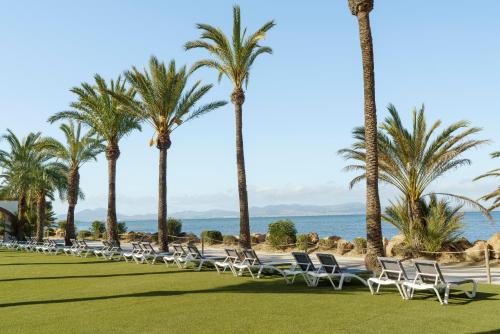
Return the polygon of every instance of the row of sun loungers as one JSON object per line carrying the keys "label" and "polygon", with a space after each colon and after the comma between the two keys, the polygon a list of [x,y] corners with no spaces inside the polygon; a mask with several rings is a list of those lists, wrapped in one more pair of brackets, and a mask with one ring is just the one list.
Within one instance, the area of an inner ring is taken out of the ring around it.
{"label": "row of sun loungers", "polygon": [[[368,285],[372,294],[378,293],[381,286],[395,285],[403,299],[412,299],[416,290],[429,290],[435,293],[441,305],[442,304],[448,304],[450,290],[453,288],[461,290],[469,298],[474,298],[477,291],[477,282],[472,279],[445,279],[437,261],[419,260],[414,260],[416,274],[413,280],[411,280],[402,264],[398,259],[382,257],[378,259],[382,269],[380,276],[368,279]],[[472,284],[472,290],[470,291],[463,286],[466,284]]]}
{"label": "row of sun loungers", "polygon": [[[150,242],[132,242],[132,249],[124,252],[117,243],[102,241],[102,247],[90,247],[85,240],[71,239],[72,246],[64,246],[51,239],[45,239],[41,242],[37,242],[34,237],[22,242],[14,240],[0,242],[0,247],[15,250],[22,250],[50,255],[62,254],[84,257],[94,255],[98,258],[109,260],[119,260],[123,259],[127,262],[153,265],[162,260],[167,266],[174,265],[181,269],[191,267],[196,271],[200,271],[205,267],[215,267],[218,273],[230,272],[237,277],[244,276],[247,272],[253,279],[259,279],[265,273],[281,275],[287,284],[293,284],[297,277],[301,277],[306,284],[311,287],[317,287],[321,279],[329,282],[335,290],[342,290],[345,282],[356,280],[369,288],[371,294],[378,294],[382,286],[395,286],[402,298],[406,300],[414,297],[416,291],[428,290],[435,293],[441,304],[448,304],[450,289],[460,289],[469,298],[474,298],[477,290],[477,282],[472,279],[445,279],[437,261],[414,260],[415,276],[411,279],[399,259],[382,257],[378,258],[382,271],[377,277],[373,272],[365,270],[341,267],[332,253],[316,253],[319,264],[315,264],[306,252],[292,252],[294,261],[262,261],[252,249],[241,250],[233,249],[225,249],[226,256],[207,256],[201,253],[195,245],[183,246],[179,244],[172,245],[173,252],[160,252],[155,250]],[[470,291],[464,288],[464,284],[473,284]]]}

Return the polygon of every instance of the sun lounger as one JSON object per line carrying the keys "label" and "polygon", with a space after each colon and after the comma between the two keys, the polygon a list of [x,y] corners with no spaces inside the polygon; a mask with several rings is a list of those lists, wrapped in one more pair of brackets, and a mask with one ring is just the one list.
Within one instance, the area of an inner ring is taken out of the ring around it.
{"label": "sun lounger", "polygon": [[[239,264],[234,264],[234,268],[238,270],[238,276],[242,276],[247,269],[252,277],[253,278],[260,278],[262,274],[266,271],[271,272],[275,272],[283,276],[287,284],[291,283],[285,275],[281,266],[292,265],[292,262],[288,261],[266,262],[261,261],[258,257],[254,250],[248,249],[243,251],[244,257],[245,257],[243,262]],[[257,270],[257,274],[255,276],[253,270]]]}
{"label": "sun lounger", "polygon": [[72,246],[67,246],[63,247],[63,252],[67,255],[76,255],[76,251],[79,246],[75,239],[70,239],[71,245]]}
{"label": "sun lounger", "polygon": [[[369,270],[358,269],[354,268],[344,268],[339,265],[334,255],[327,253],[317,253],[316,255],[320,263],[319,269],[315,272],[309,272],[308,274],[313,278],[312,282],[312,286],[317,286],[321,278],[327,278],[330,282],[335,290],[342,290],[344,282],[348,282],[352,279],[356,279],[364,285],[368,286],[367,281],[360,276],[374,276],[373,272]],[[337,286],[334,283],[333,278],[339,278],[339,282]]]}
{"label": "sun lounger", "polygon": [[[410,282],[404,282],[403,286],[409,289],[408,297],[413,298],[415,290],[432,290],[436,295],[441,305],[448,304],[450,289],[457,288],[465,293],[468,298],[474,298],[477,290],[477,282],[472,279],[445,279],[440,268],[438,263],[436,261],[414,260],[414,263],[416,271],[416,275],[414,280]],[[472,291],[469,291],[461,286],[465,284],[472,284]],[[444,289],[444,298],[442,298],[440,294]]]}
{"label": "sun lounger", "polygon": [[308,286],[312,286],[313,281],[310,279],[308,274],[316,271],[317,270],[314,265],[308,254],[304,252],[292,252],[292,256],[294,257],[296,263],[293,264],[289,269],[283,270],[284,275],[287,279],[290,276],[292,276],[291,284],[293,284],[297,276],[301,275]]}
{"label": "sun lounger", "polygon": [[228,269],[232,272],[234,276],[237,276],[237,272],[235,268],[234,269],[234,264],[238,264],[243,262],[244,260],[244,255],[236,249],[225,249],[226,254],[226,258],[222,261],[216,261],[214,264],[217,271],[220,274],[224,272]]}
{"label": "sun lounger", "polygon": [[215,262],[219,261],[223,261],[225,257],[215,256],[206,256],[201,254],[196,246],[192,245],[187,245],[188,252],[188,256],[186,259],[186,264],[189,263],[198,263],[198,265],[194,267],[195,272],[196,271],[201,271],[202,268],[204,264],[208,263],[212,265],[213,266],[215,266]]}
{"label": "sun lounger", "polygon": [[145,262],[151,264],[155,264],[157,259],[166,256],[170,255],[170,253],[168,252],[157,252],[153,247],[150,242],[140,242],[138,246],[142,248],[142,252],[134,254],[133,253],[133,258],[136,263],[143,263]]}
{"label": "sun lounger", "polygon": [[[381,286],[395,285],[403,299],[408,299],[406,288],[402,285],[406,282],[409,282],[408,276],[400,260],[392,258],[383,257],[379,257],[378,260],[381,266],[382,270],[378,277],[373,277],[368,279],[368,284],[370,291],[372,295],[379,292]],[[373,284],[376,284],[377,286],[376,290],[374,290]]]}
{"label": "sun lounger", "polygon": [[134,255],[139,254],[143,252],[143,249],[140,247],[138,242],[131,242],[132,248],[132,250],[130,251],[123,252],[122,256],[125,260],[126,262],[133,261],[134,259]]}
{"label": "sun lounger", "polygon": [[178,267],[179,268],[183,268],[185,267],[186,261],[189,256],[189,255],[182,246],[183,245],[177,244],[173,244],[172,247],[175,251],[173,253],[162,257],[164,261],[167,266],[168,267],[170,263],[175,263]]}
{"label": "sun lounger", "polygon": [[105,240],[102,241],[103,246],[100,248],[94,249],[93,254],[98,258],[104,258],[104,252],[108,251],[111,247],[111,243],[109,241]]}
{"label": "sun lounger", "polygon": [[108,244],[109,245],[108,249],[102,252],[102,255],[105,259],[110,260],[115,260],[120,261],[121,257],[122,259],[123,252],[121,248],[117,242],[115,241],[108,242]]}

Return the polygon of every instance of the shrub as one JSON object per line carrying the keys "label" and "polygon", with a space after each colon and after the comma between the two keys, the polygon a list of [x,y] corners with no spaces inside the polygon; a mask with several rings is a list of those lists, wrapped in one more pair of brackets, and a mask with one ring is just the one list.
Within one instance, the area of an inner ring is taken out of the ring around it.
{"label": "shrub", "polygon": [[300,250],[307,251],[308,247],[309,237],[307,234],[301,234],[297,236],[296,243],[298,249]]}
{"label": "shrub", "polygon": [[105,224],[102,222],[97,220],[92,222],[91,227],[92,236],[96,239],[100,238],[102,233],[105,232]]}
{"label": "shrub", "polygon": [[439,200],[435,195],[431,195],[429,201],[421,201],[422,211],[422,218],[426,224],[420,227],[413,223],[408,212],[408,204],[404,199],[391,204],[385,211],[384,220],[390,223],[400,230],[405,239],[405,244],[408,251],[413,252],[425,251],[436,252],[445,249],[447,245],[452,244],[458,240],[462,227],[463,214],[460,210],[462,206],[453,207],[447,200],[443,199]]}
{"label": "shrub", "polygon": [[353,240],[354,248],[354,249],[358,254],[362,254],[366,253],[367,244],[367,240],[366,239],[361,237],[358,237]]}
{"label": "shrub", "polygon": [[126,233],[128,229],[125,222],[118,222],[117,226],[118,234],[124,234]]}
{"label": "shrub", "polygon": [[86,230],[80,230],[78,233],[78,238],[82,239],[90,237],[92,235],[90,231]]}
{"label": "shrub", "polygon": [[180,241],[176,238],[172,237],[173,236],[178,236],[181,234],[182,228],[182,221],[178,219],[172,218],[168,218],[167,223],[167,228],[168,240],[171,242],[176,242]]}
{"label": "shrub", "polygon": [[62,220],[58,222],[59,229],[63,230],[61,231],[66,231],[67,220],[66,222],[66,220]]}
{"label": "shrub", "polygon": [[210,230],[208,231],[202,231],[201,236],[201,237],[205,244],[210,245],[220,243],[223,241],[222,233],[219,231],[214,230]]}
{"label": "shrub", "polygon": [[182,240],[188,244],[195,243],[199,242],[199,240],[198,236],[191,232],[189,232],[184,234],[184,238]]}
{"label": "shrub", "polygon": [[269,224],[268,231],[268,235],[267,241],[269,241],[270,245],[276,248],[287,248],[287,245],[296,243],[296,236],[297,232],[294,223],[290,220],[279,220]]}
{"label": "shrub", "polygon": [[231,235],[224,235],[223,238],[223,243],[226,245],[233,245],[238,244],[238,240],[235,236]]}

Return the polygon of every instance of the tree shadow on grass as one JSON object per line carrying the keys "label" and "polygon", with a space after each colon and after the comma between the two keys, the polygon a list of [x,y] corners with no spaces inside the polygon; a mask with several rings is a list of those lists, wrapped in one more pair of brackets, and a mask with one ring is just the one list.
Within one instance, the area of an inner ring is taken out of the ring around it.
{"label": "tree shadow on grass", "polygon": [[23,263],[0,263],[0,266],[12,266],[41,265],[70,265],[91,264],[96,264],[111,263],[113,262],[105,261],[100,261],[96,260],[94,261],[73,262],[43,262]]}
{"label": "tree shadow on grass", "polygon": [[[352,285],[347,287],[341,291],[336,291],[327,286],[323,286],[315,288],[311,288],[301,285],[287,285],[282,282],[274,280],[245,280],[242,283],[206,289],[190,290],[159,290],[142,292],[101,296],[77,297],[73,298],[42,300],[38,300],[14,302],[0,304],[0,308],[22,306],[41,305],[58,304],[78,302],[86,302],[104,300],[110,300],[128,298],[138,298],[167,297],[185,295],[228,293],[249,294],[293,294],[322,295],[333,295],[337,294],[348,295],[355,295],[361,293],[369,293],[364,285]],[[478,292],[475,300],[498,300],[493,293]],[[455,301],[454,303],[449,305],[456,305]]]}
{"label": "tree shadow on grass", "polygon": [[99,278],[120,277],[136,276],[157,275],[175,274],[182,273],[189,273],[189,271],[184,271],[179,270],[175,271],[150,272],[124,273],[126,274],[108,274],[86,275],[79,275],[57,276],[28,277],[12,278],[4,279],[0,279],[0,283],[5,282],[25,281],[30,280],[46,280],[69,279],[82,279],[80,278],[87,279]]}

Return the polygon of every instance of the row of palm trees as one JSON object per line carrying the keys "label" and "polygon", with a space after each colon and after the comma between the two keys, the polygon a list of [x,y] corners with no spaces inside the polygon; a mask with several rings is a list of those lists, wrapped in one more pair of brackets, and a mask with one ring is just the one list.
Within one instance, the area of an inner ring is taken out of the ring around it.
{"label": "row of palm trees", "polygon": [[[118,242],[116,207],[116,166],[120,153],[120,139],[136,130],[140,130],[143,122],[153,127],[154,135],[150,143],[159,150],[158,208],[158,242],[162,250],[168,249],[167,212],[166,192],[167,188],[167,153],[172,143],[171,134],[181,125],[225,105],[226,101],[215,101],[200,105],[201,101],[214,86],[197,81],[193,85],[188,84],[191,74],[200,68],[206,67],[217,70],[219,81],[225,75],[233,84],[231,100],[235,107],[236,129],[236,147],[238,182],[240,205],[240,239],[243,247],[250,247],[250,235],[247,192],[242,131],[242,108],[245,98],[244,88],[248,85],[250,69],[259,55],[272,52],[271,48],[259,44],[274,25],[273,21],[268,22],[252,34],[247,35],[246,30],[241,28],[240,7],[233,6],[233,34],[230,39],[218,28],[204,24],[196,25],[201,31],[200,39],[185,44],[185,50],[200,48],[208,51],[208,58],[198,61],[188,70],[186,66],[178,67],[173,59],[167,66],[152,55],[148,67],[141,70],[134,67],[125,72],[124,76],[108,82],[96,73],[93,84],[85,83],[71,89],[77,100],[70,104],[70,110],[59,112],[49,118],[49,122],[66,121],[60,127],[66,138],[66,143],[62,144],[53,138],[42,137],[40,133],[31,133],[23,139],[18,139],[10,130],[3,137],[10,145],[10,151],[0,151],[0,164],[2,168],[3,190],[9,197],[19,199],[17,238],[23,238],[24,224],[26,220],[26,206],[33,201],[37,202],[38,213],[36,237],[40,240],[43,234],[44,209],[46,197],[53,198],[56,192],[68,201],[68,209],[65,242],[69,242],[75,235],[74,214],[78,199],[83,195],[80,189],[80,169],[83,164],[95,159],[103,151],[108,162],[108,188],[107,235],[109,239]],[[89,129],[82,134],[82,125]]]}

